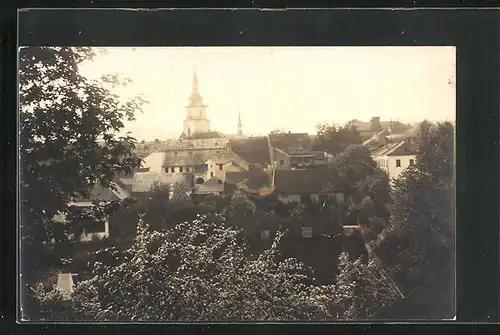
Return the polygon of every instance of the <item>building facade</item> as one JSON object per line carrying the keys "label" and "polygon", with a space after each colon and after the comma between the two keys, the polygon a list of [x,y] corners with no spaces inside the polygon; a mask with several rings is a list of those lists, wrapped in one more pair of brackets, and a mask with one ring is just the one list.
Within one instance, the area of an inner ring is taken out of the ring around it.
{"label": "building facade", "polygon": [[378,149],[374,150],[371,154],[378,167],[385,171],[387,173],[390,180],[397,179],[405,169],[414,164],[416,159],[416,151],[411,144],[407,140],[404,140],[393,143],[389,143]]}

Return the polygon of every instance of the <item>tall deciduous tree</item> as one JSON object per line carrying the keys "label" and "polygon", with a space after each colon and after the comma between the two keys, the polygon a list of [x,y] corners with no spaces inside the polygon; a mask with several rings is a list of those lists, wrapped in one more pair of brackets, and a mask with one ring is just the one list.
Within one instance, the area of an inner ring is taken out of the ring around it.
{"label": "tall deciduous tree", "polygon": [[333,171],[339,176],[336,185],[331,185],[335,190],[343,192],[346,200],[345,207],[347,211],[346,216],[347,224],[360,224],[369,239],[373,239],[380,232],[387,222],[389,214],[387,205],[391,203],[389,180],[385,172],[379,169],[373,160],[367,148],[357,145],[349,147],[343,152],[335,157],[332,166]]}
{"label": "tall deciduous tree", "polygon": [[134,120],[134,115],[140,111],[145,101],[140,97],[135,97],[125,101],[112,92],[114,86],[127,84],[128,80],[123,80],[117,75],[104,76],[101,81],[90,80],[80,73],[79,67],[82,62],[91,60],[97,50],[90,48],[34,47],[20,49],[19,78],[20,124],[20,170],[21,223],[23,274],[27,276],[36,266],[47,263],[42,259],[36,257],[42,254],[41,243],[57,237],[51,220],[56,212],[63,209],[72,197],[88,196],[90,188],[97,183],[107,187],[116,173],[129,172],[139,163],[134,153],[135,139],[129,136],[118,137],[117,133],[124,127],[124,120]]}
{"label": "tall deciduous tree", "polygon": [[428,122],[422,122],[418,141],[418,152],[416,164],[408,169],[395,181],[393,194],[394,206],[390,226],[380,236],[379,240],[374,244],[376,252],[384,263],[398,284],[402,286],[407,294],[415,290],[430,284],[437,277],[444,280],[443,290],[451,290],[453,285],[454,220],[455,184],[453,173],[454,135],[454,126],[450,123],[433,125]]}

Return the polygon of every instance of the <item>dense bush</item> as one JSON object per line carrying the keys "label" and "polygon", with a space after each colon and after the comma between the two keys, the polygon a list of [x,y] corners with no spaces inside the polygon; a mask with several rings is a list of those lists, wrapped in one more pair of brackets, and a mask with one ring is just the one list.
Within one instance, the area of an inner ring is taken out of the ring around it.
{"label": "dense bush", "polygon": [[226,223],[223,214],[203,215],[193,221],[179,224],[169,231],[162,232],[149,230],[146,224],[140,223],[138,239],[131,249],[119,252],[114,258],[120,260],[120,264],[95,263],[94,278],[80,283],[68,301],[56,290],[48,292],[38,291],[38,299],[41,305],[41,313],[32,317],[45,320],[90,320],[127,321],[131,320],[224,321],[257,320],[261,321],[304,320],[328,320],[347,319],[363,317],[396,299],[395,291],[383,281],[375,264],[364,265],[349,260],[343,255],[340,259],[340,273],[335,284],[321,286],[315,279],[312,270],[293,258],[280,257],[278,245],[282,236],[278,234],[272,246],[256,259],[250,259],[245,255],[246,243],[241,231],[233,228]]}

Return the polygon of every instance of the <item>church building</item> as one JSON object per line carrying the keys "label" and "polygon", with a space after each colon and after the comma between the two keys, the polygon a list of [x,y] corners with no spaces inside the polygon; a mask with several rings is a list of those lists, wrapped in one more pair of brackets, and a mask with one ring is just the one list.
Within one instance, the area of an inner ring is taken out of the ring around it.
{"label": "church building", "polygon": [[203,101],[203,96],[199,93],[197,72],[195,70],[193,77],[192,92],[188,99],[190,100],[186,108],[186,116],[183,127],[183,131],[180,137],[182,139],[199,139],[220,138],[224,137],[220,132],[212,131],[210,121],[207,116],[207,106]]}

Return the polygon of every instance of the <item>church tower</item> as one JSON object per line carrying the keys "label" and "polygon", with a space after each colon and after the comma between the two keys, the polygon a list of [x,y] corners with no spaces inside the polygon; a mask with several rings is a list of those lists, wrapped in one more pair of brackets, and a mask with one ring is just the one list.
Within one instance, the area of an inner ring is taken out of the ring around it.
{"label": "church tower", "polygon": [[238,128],[237,135],[239,136],[243,136],[242,125],[241,118],[241,114],[239,110],[238,115]]}
{"label": "church tower", "polygon": [[192,89],[192,93],[189,98],[189,103],[186,107],[186,117],[184,121],[184,126],[183,137],[190,137],[198,133],[207,133],[211,131],[210,126],[210,121],[207,117],[206,112],[206,107],[209,107],[203,103],[203,98],[200,94],[198,88],[198,78],[196,72],[194,70]]}

